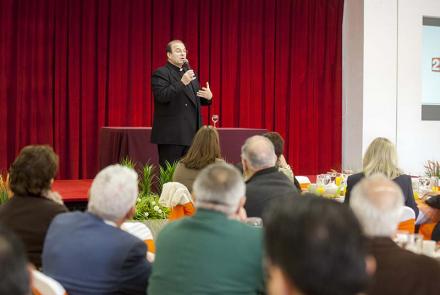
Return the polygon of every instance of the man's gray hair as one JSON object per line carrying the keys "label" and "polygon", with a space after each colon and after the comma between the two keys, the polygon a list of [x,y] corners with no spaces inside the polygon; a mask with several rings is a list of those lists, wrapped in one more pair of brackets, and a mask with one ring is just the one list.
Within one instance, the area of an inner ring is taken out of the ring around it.
{"label": "man's gray hair", "polygon": [[88,211],[106,220],[115,222],[124,217],[127,213],[135,204],[138,193],[138,177],[136,172],[132,169],[119,165],[112,165],[105,168],[98,173],[94,179],[90,191],[90,195],[88,205]]}
{"label": "man's gray hair", "polygon": [[350,206],[362,225],[366,234],[372,237],[389,237],[395,234],[399,223],[404,203],[404,197],[402,191],[398,185],[381,174],[377,174],[365,178],[354,187],[351,194]]}
{"label": "man's gray hair", "polygon": [[201,171],[194,182],[193,189],[197,207],[206,207],[206,205],[215,208],[219,208],[227,214],[235,212],[238,208],[240,200],[245,194],[245,185],[242,176],[234,166],[224,163],[215,163],[208,166]]}
{"label": "man's gray hair", "polygon": [[274,148],[274,146],[271,141],[267,138],[259,135],[255,135],[247,139],[242,147],[241,152],[241,157],[246,160],[253,170],[257,171],[263,169],[275,166],[277,159]]}

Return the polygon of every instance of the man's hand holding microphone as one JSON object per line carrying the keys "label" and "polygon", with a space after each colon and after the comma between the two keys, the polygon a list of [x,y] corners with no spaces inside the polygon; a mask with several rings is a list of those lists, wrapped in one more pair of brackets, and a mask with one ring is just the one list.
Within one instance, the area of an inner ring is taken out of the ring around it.
{"label": "man's hand holding microphone", "polygon": [[[182,67],[185,71],[185,72],[181,79],[182,82],[185,86],[192,82],[191,81],[196,79],[196,76],[194,72],[189,65],[188,60],[185,59],[184,63]],[[207,81],[206,86],[207,87],[202,87],[201,89],[197,91],[197,96],[210,100],[213,96],[209,86],[209,84]]]}

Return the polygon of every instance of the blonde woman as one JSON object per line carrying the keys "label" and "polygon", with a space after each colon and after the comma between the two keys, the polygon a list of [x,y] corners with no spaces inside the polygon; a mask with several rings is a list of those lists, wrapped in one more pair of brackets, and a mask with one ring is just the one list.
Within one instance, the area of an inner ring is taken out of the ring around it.
{"label": "blonde woman", "polygon": [[371,142],[363,158],[363,171],[360,173],[354,174],[348,177],[347,182],[347,190],[344,203],[349,203],[351,190],[363,177],[372,175],[378,173],[385,175],[389,179],[393,180],[402,189],[405,199],[405,205],[412,208],[418,216],[418,209],[414,199],[411,180],[410,176],[402,173],[402,171],[398,168],[396,148],[392,142],[386,138],[378,137]]}
{"label": "blonde woman", "polygon": [[173,181],[184,184],[191,193],[192,191],[192,186],[195,179],[201,170],[210,164],[217,162],[224,162],[221,158],[221,153],[218,132],[213,126],[203,126],[198,130],[188,151],[184,157],[177,164],[173,177]]}

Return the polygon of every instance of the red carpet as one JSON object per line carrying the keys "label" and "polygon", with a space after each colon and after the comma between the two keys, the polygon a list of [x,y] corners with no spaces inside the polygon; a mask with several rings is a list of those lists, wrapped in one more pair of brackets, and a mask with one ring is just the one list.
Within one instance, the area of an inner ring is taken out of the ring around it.
{"label": "red carpet", "polygon": [[92,179],[84,179],[82,180],[55,180],[52,186],[53,191],[60,193],[64,202],[83,202],[88,200],[88,192],[92,182]]}

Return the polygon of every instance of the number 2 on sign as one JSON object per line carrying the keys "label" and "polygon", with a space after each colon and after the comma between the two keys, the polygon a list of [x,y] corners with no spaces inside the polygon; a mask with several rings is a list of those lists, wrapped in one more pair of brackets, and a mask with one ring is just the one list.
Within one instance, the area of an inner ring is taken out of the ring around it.
{"label": "number 2 on sign", "polygon": [[432,71],[439,72],[440,72],[440,57],[434,57],[436,58],[432,58]]}

